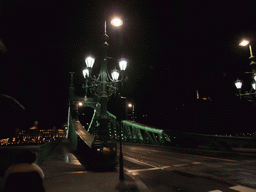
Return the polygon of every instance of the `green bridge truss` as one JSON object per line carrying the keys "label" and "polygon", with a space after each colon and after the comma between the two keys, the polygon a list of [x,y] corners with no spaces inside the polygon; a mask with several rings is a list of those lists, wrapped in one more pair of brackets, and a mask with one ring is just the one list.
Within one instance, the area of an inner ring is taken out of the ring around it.
{"label": "green bridge truss", "polygon": [[[170,142],[170,138],[165,132],[164,130],[150,127],[134,122],[126,120],[119,122],[116,120],[116,116],[107,111],[109,118],[108,129],[108,133],[110,138],[118,141],[120,140],[120,129],[121,131],[121,136],[123,141],[136,143],[140,143],[156,145],[161,145],[167,143],[165,142]],[[69,108],[68,117],[68,132],[67,137],[71,140],[75,147],[77,147],[78,137],[88,144],[88,139],[84,135],[89,135],[85,133],[88,132],[95,137],[97,137],[98,126],[99,124],[97,118],[100,107],[100,105],[98,102],[94,102],[90,100],[86,100],[86,101],[82,98],[76,100],[76,102],[82,102],[84,106],[93,108],[94,112],[91,121],[87,130],[82,129],[80,125],[78,126],[79,121],[77,119],[73,119]]]}

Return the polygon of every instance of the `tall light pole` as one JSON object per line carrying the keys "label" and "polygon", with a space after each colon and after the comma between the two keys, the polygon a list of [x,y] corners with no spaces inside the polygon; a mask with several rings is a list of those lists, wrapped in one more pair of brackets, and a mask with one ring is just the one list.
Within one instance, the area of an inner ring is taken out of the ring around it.
{"label": "tall light pole", "polygon": [[[120,71],[115,69],[110,76],[108,72],[107,61],[108,60],[107,51],[109,45],[107,41],[109,37],[107,34],[107,23],[105,20],[103,39],[104,37],[103,50],[103,59],[101,62],[100,72],[96,77],[91,75],[92,70],[95,60],[92,56],[86,57],[85,62],[87,67],[83,70],[83,74],[85,79],[85,93],[87,94],[88,88],[92,95],[96,96],[100,104],[100,117],[97,117],[100,123],[99,132],[99,137],[107,138],[108,133],[107,126],[109,119],[107,112],[107,102],[109,98],[112,94],[116,94],[117,89],[117,83],[123,81],[123,73],[127,66],[127,61],[123,59],[120,59],[119,64]],[[122,25],[123,21],[118,18],[114,18],[111,22],[112,26],[118,27]],[[121,74],[121,78],[119,80],[119,74]]]}
{"label": "tall light pole", "polygon": [[255,57],[253,55],[252,48],[250,42],[251,41],[246,40],[242,40],[244,41],[241,41],[239,45],[242,46],[248,46],[249,47],[250,55],[249,59],[251,60],[250,66],[251,65],[255,65],[256,63],[254,60]]}
{"label": "tall light pole", "polygon": [[120,126],[119,135],[120,150],[119,155],[119,179],[120,181],[124,181],[124,174],[123,161],[122,144],[122,135],[123,137],[122,130],[122,120],[125,120],[126,118],[126,97],[122,97],[119,92],[119,94],[117,96],[117,116],[116,120],[118,121]]}
{"label": "tall light pole", "polygon": [[134,113],[135,112],[134,109],[134,104],[129,103],[128,106],[130,108],[132,108],[132,120],[133,122],[135,118]]}

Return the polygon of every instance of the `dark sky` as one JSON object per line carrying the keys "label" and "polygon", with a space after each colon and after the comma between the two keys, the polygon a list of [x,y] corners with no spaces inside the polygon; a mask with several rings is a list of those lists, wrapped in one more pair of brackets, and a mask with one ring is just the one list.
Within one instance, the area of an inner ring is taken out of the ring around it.
{"label": "dark sky", "polygon": [[[249,71],[249,48],[237,46],[244,36],[252,40],[252,48],[255,49],[255,14],[254,7],[242,2],[238,4],[230,1],[222,1],[222,3],[200,1],[194,2],[167,3],[163,1],[89,1],[45,1],[37,0],[33,1],[25,0],[18,1],[2,0],[0,7],[0,37],[4,42],[8,51],[0,56],[0,88],[1,92],[17,99],[26,109],[33,121],[37,119],[43,128],[51,128],[55,125],[61,125],[67,120],[68,88],[70,80],[70,71],[74,71],[76,88],[78,92],[83,82],[82,71],[85,66],[84,59],[87,54],[92,54],[99,58],[104,28],[104,20],[110,21],[112,16],[119,15],[124,19],[124,25],[119,29],[115,29],[108,23],[107,32],[110,37],[108,56],[115,58],[126,57],[128,61],[127,75],[129,79],[124,85],[122,94],[135,103],[140,111],[160,111],[167,110],[180,103],[196,98],[196,90],[198,89],[201,96],[210,97],[217,100],[228,99],[236,94],[233,82],[239,76],[245,76],[240,72]],[[113,69],[115,60],[109,63],[109,68]],[[99,66],[100,61],[96,60],[95,69]]]}

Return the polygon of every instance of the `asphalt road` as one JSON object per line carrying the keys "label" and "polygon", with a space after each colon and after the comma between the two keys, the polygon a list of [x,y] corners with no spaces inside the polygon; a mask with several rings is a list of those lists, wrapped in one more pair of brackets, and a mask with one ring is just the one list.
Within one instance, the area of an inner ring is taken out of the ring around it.
{"label": "asphalt road", "polygon": [[125,143],[127,144],[123,144],[124,166],[124,170],[135,178],[139,180],[151,191],[198,191],[209,191],[213,192],[230,191],[244,191],[248,192],[252,191],[256,192],[256,163],[254,151],[249,153],[241,152],[225,152],[209,151],[193,149],[185,149],[161,147]]}

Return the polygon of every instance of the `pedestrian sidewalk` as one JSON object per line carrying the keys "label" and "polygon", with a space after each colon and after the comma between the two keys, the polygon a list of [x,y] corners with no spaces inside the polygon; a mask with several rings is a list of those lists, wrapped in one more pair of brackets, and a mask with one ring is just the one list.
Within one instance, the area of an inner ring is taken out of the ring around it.
{"label": "pedestrian sidewalk", "polygon": [[131,176],[125,174],[123,183],[119,181],[119,174],[118,170],[111,172],[90,172],[85,170],[84,166],[80,164],[80,163],[67,147],[69,144],[66,139],[59,144],[53,152],[40,166],[45,174],[44,185],[47,192],[73,192],[77,191],[82,192],[84,191],[89,192],[98,192],[127,191],[147,191],[145,187],[141,186],[140,185],[139,181],[134,180]]}

